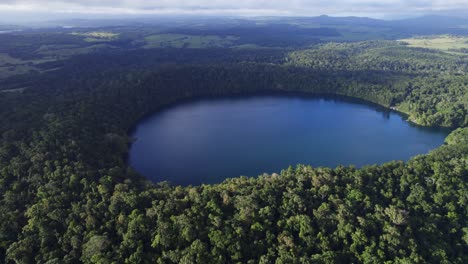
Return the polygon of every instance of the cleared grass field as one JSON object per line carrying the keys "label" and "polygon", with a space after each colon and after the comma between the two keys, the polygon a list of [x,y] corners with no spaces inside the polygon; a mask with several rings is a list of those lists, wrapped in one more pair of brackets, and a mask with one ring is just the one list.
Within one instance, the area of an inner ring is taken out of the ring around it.
{"label": "cleared grass field", "polygon": [[0,66],[0,80],[3,79],[17,75],[26,74],[26,73],[35,72],[39,72],[39,69],[35,67],[27,65],[17,65],[13,66]]}
{"label": "cleared grass field", "polygon": [[13,57],[8,54],[4,53],[0,53],[0,79],[4,79],[12,76],[24,74],[32,72],[40,72],[40,69],[36,67],[38,64],[54,60],[52,59],[47,59],[25,60]]}
{"label": "cleared grass field", "polygon": [[42,55],[48,57],[56,59],[61,59],[76,55],[85,54],[95,52],[99,50],[115,48],[113,46],[106,44],[102,44],[97,44],[85,47],[82,47],[74,45],[45,45],[40,47],[37,51],[37,53]]}
{"label": "cleared grass field", "polygon": [[464,49],[468,49],[468,37],[448,36],[443,36],[423,37],[404,39],[398,40],[407,43],[411,47],[427,48],[432,49],[436,49],[442,51],[453,53],[462,53],[461,50]]}
{"label": "cleared grass field", "polygon": [[27,62],[17,58],[12,57],[8,54],[4,53],[0,53],[0,66],[10,64],[20,64],[27,63]]}
{"label": "cleared grass field", "polygon": [[70,34],[80,36],[82,36],[86,38],[84,40],[88,42],[96,42],[111,41],[117,39],[119,35],[118,33],[108,32],[103,32],[96,31],[92,32],[75,32]]}
{"label": "cleared grass field", "polygon": [[233,41],[237,40],[237,37],[230,36],[224,37],[212,35],[199,36],[197,35],[170,34],[160,34],[158,35],[152,35],[145,38],[146,44],[144,47],[149,49],[154,48],[165,48],[169,47],[176,48],[204,48],[223,47],[227,47],[233,44]]}
{"label": "cleared grass field", "polygon": [[23,88],[10,89],[4,90],[0,90],[0,93],[4,93],[13,92],[21,93],[28,88],[25,87]]}

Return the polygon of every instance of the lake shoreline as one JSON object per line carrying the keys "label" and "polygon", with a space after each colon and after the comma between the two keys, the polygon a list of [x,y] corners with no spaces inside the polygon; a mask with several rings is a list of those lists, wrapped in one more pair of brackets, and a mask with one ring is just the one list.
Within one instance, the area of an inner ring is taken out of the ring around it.
{"label": "lake shoreline", "polygon": [[[129,149],[126,161],[131,167],[154,182],[166,181],[178,175],[197,175],[196,179],[205,175],[223,175],[228,178],[244,175],[253,176],[265,173],[277,172],[286,167],[297,164],[308,164],[319,167],[330,167],[354,165],[361,167],[366,165],[381,164],[393,160],[408,160],[413,156],[426,153],[442,145],[449,132],[447,128],[421,126],[407,121],[407,116],[395,110],[362,99],[339,95],[308,94],[293,92],[262,92],[256,93],[214,96],[202,96],[186,98],[165,106],[141,119],[129,134]],[[234,161],[241,168],[251,168],[246,172],[242,170],[233,173],[220,169],[216,172],[209,172],[208,167],[227,166]],[[202,168],[208,172],[185,171],[173,174],[178,164],[168,165],[175,161],[181,162],[182,166]],[[152,167],[157,170],[151,173],[142,171],[143,166],[147,169]],[[215,183],[220,181],[208,180],[192,184]],[[438,133],[437,141],[433,141],[429,133]],[[276,160],[264,161],[264,157],[272,157],[273,153]],[[165,177],[152,177],[150,175],[168,175]],[[276,132],[282,135],[278,138],[273,138]],[[246,123],[238,123],[240,120],[251,120]],[[362,142],[358,147],[353,142]],[[241,154],[237,151],[246,147]],[[245,155],[250,157],[242,162]],[[325,137],[316,142],[317,137]],[[220,152],[212,152],[218,147]],[[239,165],[243,162],[251,165]],[[212,124],[220,124],[221,128],[217,126]],[[160,126],[161,121],[165,127]]]}

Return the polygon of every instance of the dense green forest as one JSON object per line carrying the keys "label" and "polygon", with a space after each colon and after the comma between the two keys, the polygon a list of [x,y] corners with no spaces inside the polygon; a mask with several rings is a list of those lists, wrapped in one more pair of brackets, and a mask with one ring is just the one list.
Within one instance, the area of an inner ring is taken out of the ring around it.
{"label": "dense green forest", "polygon": [[[4,92],[0,92],[0,258],[7,263],[317,263],[468,263],[468,235],[468,92],[467,57],[433,50],[412,48],[395,41],[369,41],[355,43],[321,44],[299,49],[152,49],[113,49],[75,56],[67,61],[53,60],[37,65],[45,73],[14,76],[1,82]],[[263,92],[268,91],[342,95],[356,97],[404,112],[416,124],[458,127],[446,140],[446,144],[428,154],[415,157],[408,162],[394,161],[380,166],[324,168],[312,168],[304,164],[288,168],[277,174],[229,179],[220,184],[196,186],[172,186],[168,183],[150,183],[126,165],[126,156],[131,140],[126,133],[141,117],[186,98]]]}
{"label": "dense green forest", "polygon": [[[467,116],[468,98],[466,91],[468,84],[468,57],[420,48],[408,48],[404,44],[392,41],[375,41],[371,42],[342,44],[326,44],[315,49],[296,51],[291,53],[288,58],[290,65],[301,66],[317,70],[354,72],[352,74],[362,74],[373,81],[371,87],[363,89],[361,80],[342,85],[348,85],[344,90],[345,94],[364,98],[388,106],[392,106],[401,111],[410,115],[410,120],[423,125],[436,125],[454,127],[466,126],[468,122]],[[393,76],[389,81],[384,79],[388,76]],[[356,77],[352,76],[351,80]]]}

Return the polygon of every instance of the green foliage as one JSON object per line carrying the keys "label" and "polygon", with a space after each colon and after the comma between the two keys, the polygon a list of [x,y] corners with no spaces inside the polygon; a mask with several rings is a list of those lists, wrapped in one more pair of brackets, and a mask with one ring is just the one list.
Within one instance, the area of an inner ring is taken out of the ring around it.
{"label": "green foliage", "polygon": [[186,48],[208,48],[221,47],[232,46],[233,42],[238,38],[232,36],[222,37],[214,35],[210,36],[196,36],[192,35],[172,34],[161,34],[159,35],[155,35],[149,36],[145,38],[146,43],[145,48],[163,48],[167,47]]}
{"label": "green foliage", "polygon": [[[366,42],[342,44],[327,44],[314,49],[297,51],[291,53],[288,58],[288,65],[305,67],[317,70],[338,71],[348,71],[357,76],[356,72],[365,72],[373,77],[382,79],[374,84],[371,89],[347,87],[343,90],[345,94],[370,100],[384,105],[391,106],[400,111],[408,114],[411,121],[423,125],[435,125],[451,127],[468,126],[467,114],[468,110],[467,98],[468,70],[468,57],[448,54],[424,49],[409,48],[394,41],[374,41]],[[352,85],[356,77],[352,76],[347,79]],[[363,85],[362,81],[358,81],[357,85]],[[386,76],[395,76],[385,80]]]}
{"label": "green foliage", "polygon": [[[228,53],[222,50],[184,51],[188,58],[179,58],[182,65],[149,64],[156,56],[165,57],[148,51],[127,53],[136,57],[106,55],[91,57],[87,55],[73,59],[59,71],[28,80],[32,86],[21,93],[0,93],[0,220],[0,258],[8,263],[313,263],[359,262],[378,263],[446,262],[467,264],[468,190],[468,134],[466,126],[466,73],[457,73],[465,64],[452,61],[453,57],[421,51],[404,61],[401,57],[411,53],[393,43],[377,43],[373,42],[322,47],[323,52],[301,51],[291,54],[289,64],[279,62],[278,53],[243,51]],[[167,183],[149,183],[127,166],[125,157],[130,141],[126,132],[144,115],[185,98],[258,92],[262,91],[299,92],[314,94],[336,94],[358,97],[387,106],[395,106],[410,114],[412,119],[422,124],[452,125],[460,128],[448,137],[444,146],[406,162],[390,162],[381,166],[321,168],[300,165],[283,170],[280,174],[234,178],[215,185],[175,187]],[[202,63],[195,63],[196,59],[207,54],[213,56]],[[358,64],[356,57],[368,59]]]}

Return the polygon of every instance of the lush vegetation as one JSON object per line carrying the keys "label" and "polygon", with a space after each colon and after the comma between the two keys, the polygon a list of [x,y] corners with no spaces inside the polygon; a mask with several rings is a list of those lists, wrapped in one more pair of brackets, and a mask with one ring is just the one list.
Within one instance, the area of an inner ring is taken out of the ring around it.
{"label": "lush vegetation", "polygon": [[186,48],[203,48],[224,47],[231,46],[233,41],[236,40],[236,37],[226,36],[228,37],[222,37],[215,35],[208,36],[204,36],[173,34],[162,34],[158,35],[154,35],[146,37],[145,40],[146,43],[145,48],[163,48],[167,47]]}
{"label": "lush vegetation", "polygon": [[[4,80],[0,100],[0,259],[8,263],[234,263],[334,263],[339,262],[394,263],[468,263],[468,135],[467,124],[468,82],[466,57],[429,50],[411,48],[392,41],[326,44],[293,51],[286,49],[114,49],[75,56],[66,61],[58,60],[41,63],[43,74],[18,76]],[[447,139],[445,145],[426,155],[417,156],[408,162],[393,161],[381,166],[324,168],[314,168],[304,165],[288,168],[279,173],[252,178],[235,178],[216,185],[174,187],[167,183],[150,183],[127,166],[125,158],[130,141],[126,132],[143,116],[184,98],[258,92],[263,91],[290,91],[320,94],[338,94],[361,98],[408,113],[411,120],[421,124],[459,127]],[[84,41],[84,36],[68,34],[71,42],[79,38],[83,45],[95,45]],[[16,52],[28,59],[30,46]]]}
{"label": "lush vegetation", "polygon": [[[299,66],[319,70],[352,72],[356,75],[363,74],[373,82],[367,89],[363,87],[362,81],[354,82],[349,82],[344,90],[338,92],[348,95],[361,97],[396,109],[410,115],[410,120],[423,125],[436,125],[452,127],[466,126],[468,122],[468,99],[466,91],[468,83],[468,57],[424,49],[410,48],[392,41],[383,42],[382,41],[344,44],[327,44],[314,49],[297,51],[290,54],[288,60],[289,65]],[[389,81],[384,79],[393,76]],[[356,77],[351,75],[351,80]]]}

